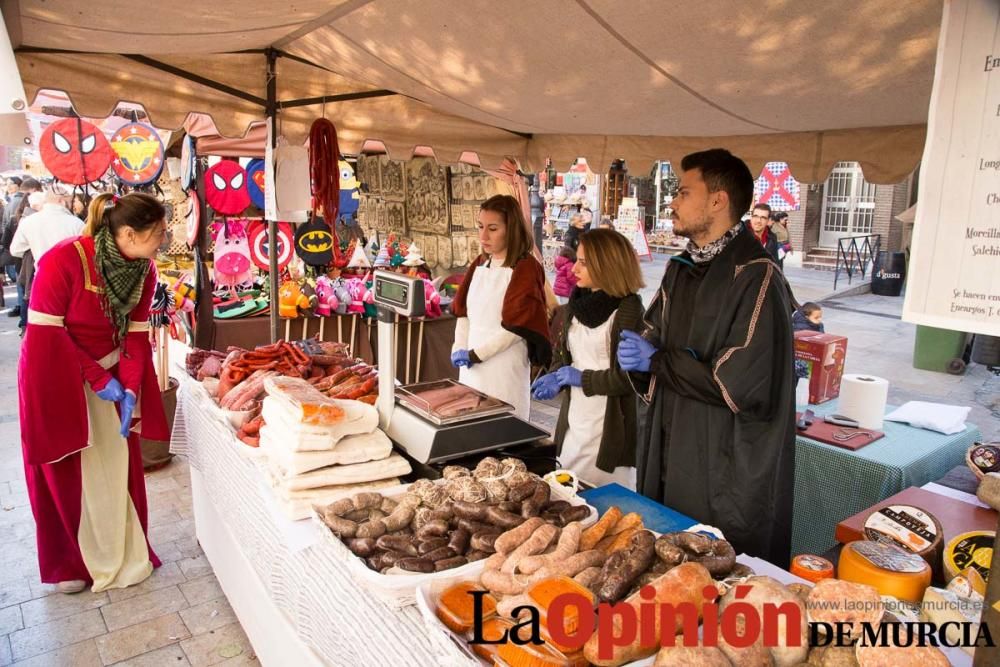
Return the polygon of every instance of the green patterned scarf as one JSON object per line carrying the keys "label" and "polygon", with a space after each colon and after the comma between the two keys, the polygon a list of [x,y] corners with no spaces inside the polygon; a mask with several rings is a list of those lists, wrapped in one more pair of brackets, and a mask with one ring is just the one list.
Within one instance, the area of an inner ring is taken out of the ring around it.
{"label": "green patterned scarf", "polygon": [[123,340],[128,332],[130,314],[140,299],[150,262],[145,258],[130,260],[122,256],[108,226],[104,225],[95,235],[95,264],[104,281],[104,310],[114,326],[116,334],[116,342]]}

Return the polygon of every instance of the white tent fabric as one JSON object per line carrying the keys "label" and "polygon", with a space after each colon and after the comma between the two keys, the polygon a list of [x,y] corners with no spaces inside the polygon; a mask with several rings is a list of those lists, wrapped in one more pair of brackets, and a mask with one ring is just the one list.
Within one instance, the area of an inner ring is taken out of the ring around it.
{"label": "white tent fabric", "polygon": [[[579,155],[598,165],[623,156],[634,171],[643,171],[656,159],[678,160],[685,152],[715,146],[729,147],[757,170],[770,160],[787,161],[799,181],[819,182],[839,159],[860,161],[870,182],[898,182],[914,168],[922,152],[942,0],[831,2],[824,0],[719,0],[713,3],[593,0],[548,2],[473,0],[297,0],[289,4],[226,0],[123,5],[112,0],[20,0],[2,5],[28,97],[44,87],[64,90],[82,115],[106,115],[120,98],[143,103],[157,125],[177,129],[191,110],[211,114],[222,135],[242,136],[251,122],[264,116],[259,106],[154,69],[111,53],[160,54],[151,57],[263,98],[265,88],[263,55],[233,51],[273,47],[327,69],[282,57],[278,71],[279,100],[386,89],[400,94],[328,104],[325,114],[337,123],[345,150],[358,150],[366,139],[381,140],[396,157],[408,157],[416,146],[430,145],[440,161],[455,161],[464,149],[476,151],[485,166],[494,166],[505,154],[517,158],[526,169],[539,169],[549,156],[563,167]],[[284,133],[301,138],[320,111],[316,106],[282,110]],[[67,50],[82,53],[37,53],[24,47]]]}

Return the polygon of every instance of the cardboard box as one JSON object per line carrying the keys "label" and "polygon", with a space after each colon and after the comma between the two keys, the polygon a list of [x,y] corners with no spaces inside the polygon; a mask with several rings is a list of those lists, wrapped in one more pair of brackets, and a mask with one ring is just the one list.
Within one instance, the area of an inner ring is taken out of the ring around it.
{"label": "cardboard box", "polygon": [[814,404],[822,403],[838,397],[846,359],[847,337],[805,330],[795,332],[794,353],[797,362],[803,362],[808,369],[809,403]]}

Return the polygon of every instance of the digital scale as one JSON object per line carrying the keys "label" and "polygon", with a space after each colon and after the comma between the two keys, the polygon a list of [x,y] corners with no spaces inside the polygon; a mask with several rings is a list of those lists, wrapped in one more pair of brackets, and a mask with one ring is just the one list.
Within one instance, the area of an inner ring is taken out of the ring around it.
{"label": "digital scale", "polygon": [[422,278],[378,270],[374,274],[374,300],[377,307],[379,388],[377,404],[380,426],[392,440],[411,457],[422,463],[438,462],[518,444],[532,442],[548,436],[547,432],[513,415],[513,407],[498,399],[449,379],[395,387],[396,350],[393,344],[397,315],[420,318],[425,312],[424,282]]}

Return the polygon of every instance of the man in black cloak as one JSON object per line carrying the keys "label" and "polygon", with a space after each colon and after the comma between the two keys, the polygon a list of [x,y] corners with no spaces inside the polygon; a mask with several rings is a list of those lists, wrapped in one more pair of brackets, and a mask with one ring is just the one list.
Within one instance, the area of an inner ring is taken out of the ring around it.
{"label": "man in black cloak", "polygon": [[637,448],[637,491],[702,522],[719,527],[736,549],[786,567],[789,563],[794,481],[795,420],[791,294],[779,269],[740,219],[752,203],[753,177],[744,162],[721,148],[687,155],[683,160],[679,191],[672,204],[675,234],[689,238],[687,250],[669,261],[661,286],[645,315],[646,332],[623,332],[616,356],[647,405],[644,425]]}

